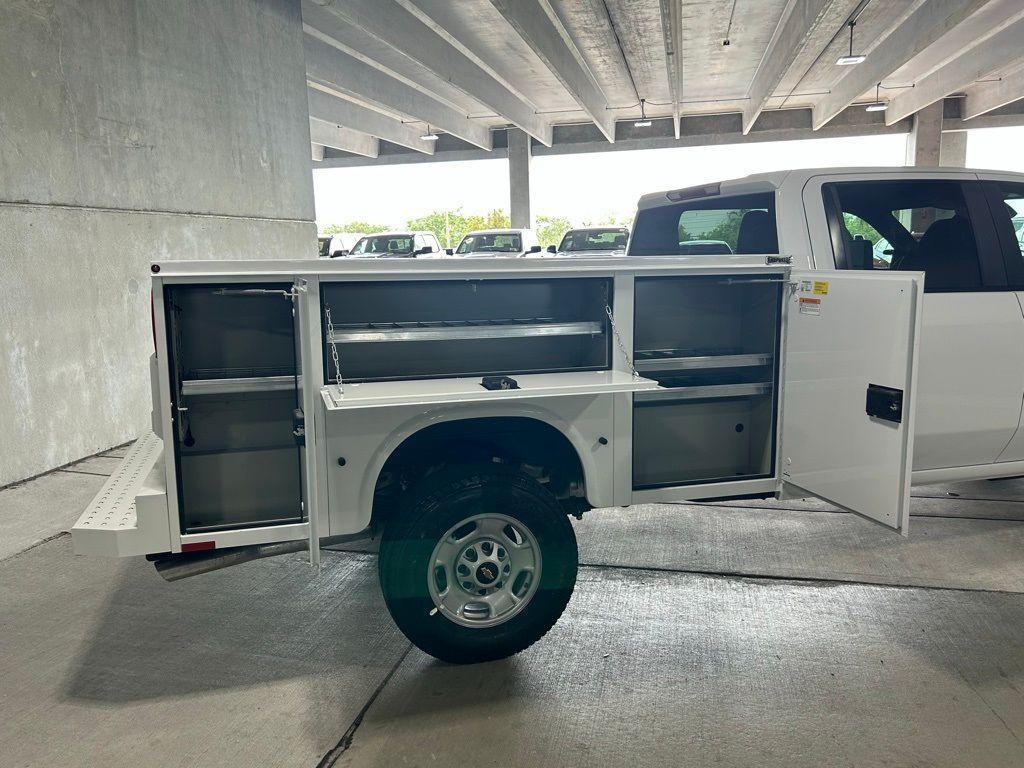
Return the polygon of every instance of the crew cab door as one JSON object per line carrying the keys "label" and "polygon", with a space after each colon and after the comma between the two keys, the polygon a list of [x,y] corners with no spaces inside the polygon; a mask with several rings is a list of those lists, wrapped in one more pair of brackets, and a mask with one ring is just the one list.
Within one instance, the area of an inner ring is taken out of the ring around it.
{"label": "crew cab door", "polygon": [[794,271],[787,311],[781,413],[780,477],[787,495],[813,495],[906,534],[908,526],[914,419],[914,404],[923,276],[919,273],[865,273],[830,271]]}

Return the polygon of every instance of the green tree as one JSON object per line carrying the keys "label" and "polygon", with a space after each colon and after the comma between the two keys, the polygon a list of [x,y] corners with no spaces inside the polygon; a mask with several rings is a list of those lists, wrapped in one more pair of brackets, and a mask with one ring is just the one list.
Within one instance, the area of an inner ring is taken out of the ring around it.
{"label": "green tree", "polygon": [[571,228],[571,223],[567,218],[561,217],[537,216],[536,221],[536,227],[537,235],[541,245],[545,247],[551,245],[558,246],[566,232]]}
{"label": "green tree", "polygon": [[464,215],[460,209],[453,210],[437,211],[408,221],[407,225],[410,230],[434,232],[443,247],[457,247],[467,232],[494,227],[508,226],[507,219],[505,224],[490,222],[501,221],[502,211],[494,211],[486,216],[480,215]]}
{"label": "green tree", "polygon": [[387,231],[390,226],[383,224],[376,224],[367,222],[354,221],[338,225],[329,225],[322,230],[323,234],[356,233],[370,234]]}
{"label": "green tree", "polygon": [[481,228],[492,229],[510,228],[511,224],[509,215],[503,209],[494,209],[486,214],[484,218],[484,226]]}
{"label": "green tree", "polygon": [[843,212],[844,225],[851,236],[860,235],[873,243],[876,243],[884,238],[868,223],[859,217],[851,213]]}

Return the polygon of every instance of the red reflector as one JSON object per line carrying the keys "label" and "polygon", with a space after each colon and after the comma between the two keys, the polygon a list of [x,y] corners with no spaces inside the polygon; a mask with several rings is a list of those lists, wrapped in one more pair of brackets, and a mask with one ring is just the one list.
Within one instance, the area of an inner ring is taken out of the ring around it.
{"label": "red reflector", "polygon": [[184,553],[189,552],[208,550],[212,550],[215,549],[215,541],[208,541],[183,543],[180,550]]}

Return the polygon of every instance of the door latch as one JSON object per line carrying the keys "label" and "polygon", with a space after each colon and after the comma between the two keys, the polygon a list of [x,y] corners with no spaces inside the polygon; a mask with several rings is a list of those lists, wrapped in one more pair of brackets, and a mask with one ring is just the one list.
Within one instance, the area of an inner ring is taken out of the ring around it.
{"label": "door latch", "polygon": [[292,434],[297,446],[305,447],[305,431],[304,414],[301,409],[297,408],[293,410],[293,427]]}
{"label": "door latch", "polygon": [[869,416],[898,424],[902,422],[903,402],[903,390],[868,383],[866,399],[866,412]]}

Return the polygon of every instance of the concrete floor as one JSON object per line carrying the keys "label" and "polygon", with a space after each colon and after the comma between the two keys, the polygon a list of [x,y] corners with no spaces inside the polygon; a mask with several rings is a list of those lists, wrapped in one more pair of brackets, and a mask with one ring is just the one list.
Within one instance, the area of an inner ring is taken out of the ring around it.
{"label": "concrete floor", "polygon": [[115,561],[74,557],[65,530],[116,464],[117,450],[0,493],[0,766],[327,766],[459,765],[644,766],[1024,766],[1024,479],[916,489],[909,540],[816,502],[660,506],[594,511],[576,525],[583,565],[576,591],[563,619],[542,642],[513,659],[470,667],[445,666],[410,647],[391,622],[377,590],[373,547],[326,552],[324,569],[315,579],[299,555],[263,561],[169,585],[143,560]]}

